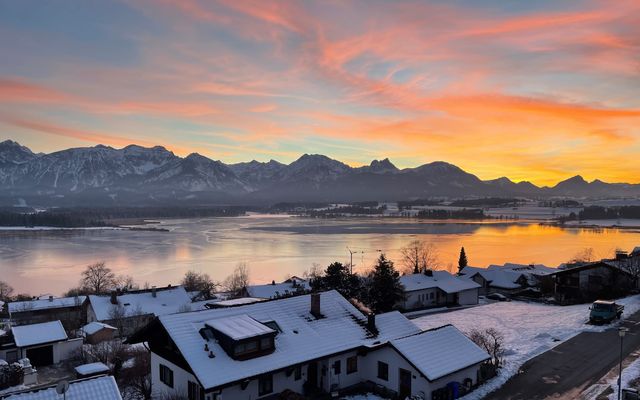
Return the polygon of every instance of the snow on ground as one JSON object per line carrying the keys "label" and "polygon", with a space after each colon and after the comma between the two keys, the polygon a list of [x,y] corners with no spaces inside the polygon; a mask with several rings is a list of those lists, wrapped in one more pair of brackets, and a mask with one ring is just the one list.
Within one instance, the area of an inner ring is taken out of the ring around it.
{"label": "snow on ground", "polygon": [[[624,367],[622,374],[622,387],[623,389],[632,387],[630,383],[640,377],[640,358],[634,361],[626,367]],[[617,399],[618,385],[618,381],[617,377],[613,378],[608,382],[613,391],[609,396],[609,400],[613,400]]]}
{"label": "snow on ground", "polygon": [[[429,329],[451,323],[463,332],[469,332],[474,329],[495,328],[504,335],[506,352],[504,359],[504,365],[498,376],[463,398],[465,400],[479,399],[504,384],[511,376],[515,375],[526,361],[542,353],[584,331],[603,331],[617,324],[596,326],[587,324],[590,304],[567,306],[559,306],[513,301],[515,302],[498,302],[482,306],[446,313],[428,315],[413,320],[421,329]],[[624,316],[628,316],[640,310],[640,294],[617,300],[619,304],[625,305]]]}
{"label": "snow on ground", "polygon": [[366,394],[360,395],[348,396],[341,399],[343,400],[384,400],[383,398],[373,394],[368,393]]}

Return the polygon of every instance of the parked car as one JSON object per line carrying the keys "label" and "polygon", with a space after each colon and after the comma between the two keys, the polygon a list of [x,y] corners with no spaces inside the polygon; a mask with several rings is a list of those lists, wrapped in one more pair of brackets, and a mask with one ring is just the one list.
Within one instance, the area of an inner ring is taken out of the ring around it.
{"label": "parked car", "polygon": [[609,323],[615,319],[619,319],[623,312],[625,306],[617,304],[613,301],[597,300],[592,305],[589,309],[590,309],[589,321],[594,324],[599,323]]}
{"label": "parked car", "polygon": [[502,294],[498,293],[491,293],[493,294],[488,294],[486,297],[487,299],[501,301],[510,301],[510,299]]}

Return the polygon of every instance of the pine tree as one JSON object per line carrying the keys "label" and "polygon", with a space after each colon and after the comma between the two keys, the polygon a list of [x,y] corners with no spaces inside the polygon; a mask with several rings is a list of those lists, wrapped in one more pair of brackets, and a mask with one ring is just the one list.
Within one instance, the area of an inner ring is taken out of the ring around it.
{"label": "pine tree", "polygon": [[403,287],[399,280],[400,276],[399,272],[395,270],[393,262],[387,259],[384,254],[381,254],[368,282],[368,296],[369,302],[368,306],[376,313],[381,313],[391,311],[397,303],[404,298]]}
{"label": "pine tree", "polygon": [[325,271],[324,276],[320,277],[316,280],[314,289],[319,290],[336,290],[341,293],[344,297],[349,298],[358,297],[361,285],[360,278],[355,274],[351,274],[349,267],[339,262],[334,262],[327,267]]}
{"label": "pine tree", "polygon": [[467,267],[468,263],[468,262],[464,247],[461,247],[459,259],[458,264],[459,272],[461,272],[463,268]]}

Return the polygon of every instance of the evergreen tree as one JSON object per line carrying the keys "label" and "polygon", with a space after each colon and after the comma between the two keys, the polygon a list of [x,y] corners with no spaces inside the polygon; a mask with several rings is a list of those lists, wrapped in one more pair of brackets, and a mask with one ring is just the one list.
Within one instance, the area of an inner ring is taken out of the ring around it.
{"label": "evergreen tree", "polygon": [[395,270],[393,262],[387,259],[384,254],[381,254],[373,271],[368,282],[368,306],[376,313],[382,313],[390,311],[394,308],[395,304],[404,298],[403,287],[399,280],[400,276],[399,272]]}
{"label": "evergreen tree", "polygon": [[459,272],[461,272],[463,268],[467,267],[468,263],[468,262],[464,247],[461,247],[458,264]]}
{"label": "evergreen tree", "polygon": [[358,298],[361,286],[360,278],[356,274],[352,274],[349,267],[339,262],[334,262],[327,267],[323,276],[316,279],[314,285],[312,285],[315,290],[336,290],[347,298]]}

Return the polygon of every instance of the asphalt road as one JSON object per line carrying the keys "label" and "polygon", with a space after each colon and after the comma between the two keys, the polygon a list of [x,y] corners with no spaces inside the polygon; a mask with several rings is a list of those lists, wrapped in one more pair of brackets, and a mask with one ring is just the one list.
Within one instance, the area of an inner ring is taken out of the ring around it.
{"label": "asphalt road", "polygon": [[[572,399],[577,398],[578,394],[588,387],[594,384],[614,367],[618,366],[620,350],[620,342],[617,327],[606,331],[598,333],[584,332],[548,351],[526,362],[521,369],[521,373],[511,378],[501,388],[485,397],[488,400],[527,400],[556,398],[561,399]],[[623,343],[623,356],[625,357],[640,347],[640,311],[625,320],[621,325],[631,330],[626,334]]]}

